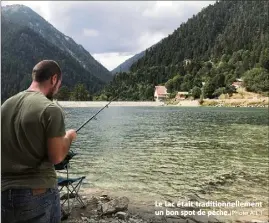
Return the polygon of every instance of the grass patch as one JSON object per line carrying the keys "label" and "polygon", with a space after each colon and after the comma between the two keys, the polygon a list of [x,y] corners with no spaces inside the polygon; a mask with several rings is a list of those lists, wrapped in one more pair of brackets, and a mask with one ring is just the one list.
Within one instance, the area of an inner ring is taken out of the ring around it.
{"label": "grass patch", "polygon": [[201,102],[199,103],[203,106],[215,106],[219,104],[217,101],[211,100],[213,101],[209,100],[203,100],[201,104]]}

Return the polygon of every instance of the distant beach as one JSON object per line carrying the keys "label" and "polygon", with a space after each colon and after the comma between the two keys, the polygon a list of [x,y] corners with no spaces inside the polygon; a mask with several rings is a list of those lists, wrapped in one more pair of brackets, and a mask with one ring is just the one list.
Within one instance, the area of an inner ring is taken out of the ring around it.
{"label": "distant beach", "polygon": [[[63,107],[102,107],[109,103],[107,102],[109,101],[58,101],[59,104]],[[164,104],[163,102],[145,101],[140,101],[136,102],[132,101],[114,101],[108,106],[133,106],[131,107],[140,106],[164,106]]]}
{"label": "distant beach", "polygon": [[[182,100],[171,103],[158,102],[152,101],[114,101],[108,106],[123,107],[155,107],[162,106],[185,107],[195,107],[204,106],[227,107],[268,107],[268,98],[259,98],[257,99],[205,99],[201,105],[198,100]],[[58,101],[59,104],[63,107],[101,107],[105,106],[108,102],[109,101]]]}
{"label": "distant beach", "polygon": [[[166,106],[199,106],[199,105],[198,101],[194,100],[187,100],[181,102],[176,105],[166,105],[166,104],[162,102],[148,101],[114,101],[108,106],[123,106],[134,107],[138,106],[147,107]],[[58,101],[59,104],[63,107],[101,107],[105,106],[108,102],[109,101]]]}

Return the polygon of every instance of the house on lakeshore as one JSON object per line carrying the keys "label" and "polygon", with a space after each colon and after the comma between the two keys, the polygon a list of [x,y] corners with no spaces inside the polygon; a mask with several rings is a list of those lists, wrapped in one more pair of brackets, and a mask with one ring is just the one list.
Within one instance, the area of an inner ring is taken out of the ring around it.
{"label": "house on lakeshore", "polygon": [[155,86],[154,98],[156,102],[161,102],[163,101],[168,97],[169,93],[167,93],[167,90],[165,86]]}
{"label": "house on lakeshore", "polygon": [[183,61],[185,66],[188,66],[186,65],[191,64],[191,60],[190,59],[186,59]]}
{"label": "house on lakeshore", "polygon": [[180,100],[186,99],[186,97],[187,97],[189,93],[187,92],[177,92],[175,99]]}
{"label": "house on lakeshore", "polygon": [[243,80],[241,79],[236,79],[236,81],[232,83],[232,87],[233,85],[237,90],[238,88],[243,86]]}

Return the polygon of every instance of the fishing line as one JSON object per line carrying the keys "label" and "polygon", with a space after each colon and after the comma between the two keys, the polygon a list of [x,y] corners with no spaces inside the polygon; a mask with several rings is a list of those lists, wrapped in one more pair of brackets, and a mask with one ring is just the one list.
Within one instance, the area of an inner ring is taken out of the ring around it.
{"label": "fishing line", "polygon": [[103,109],[108,108],[108,106],[111,102],[115,100],[117,98],[115,98],[113,99],[103,107],[96,113],[81,125],[76,131],[76,132],[80,132],[78,131],[81,130],[87,123],[93,119],[97,118],[96,117]]}
{"label": "fishing line", "polygon": [[[82,124],[82,125],[75,131],[78,132],[89,122],[93,119],[97,120],[96,119],[96,116],[103,110],[106,108],[108,108],[108,105],[118,97],[116,97],[114,98],[110,101],[96,113]],[[55,104],[63,111],[64,111],[65,114],[69,114],[67,113],[66,113],[62,106],[59,104],[57,100],[54,100]],[[95,181],[97,181],[104,177],[104,175],[107,173],[105,173],[103,174],[96,179]]]}

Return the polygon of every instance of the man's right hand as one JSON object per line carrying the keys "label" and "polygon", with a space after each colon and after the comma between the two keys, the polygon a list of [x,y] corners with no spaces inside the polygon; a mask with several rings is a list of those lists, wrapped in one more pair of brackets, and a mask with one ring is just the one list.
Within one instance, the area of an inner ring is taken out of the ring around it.
{"label": "man's right hand", "polygon": [[76,130],[72,129],[71,129],[67,131],[66,130],[66,135],[71,141],[71,142],[75,140],[77,136]]}
{"label": "man's right hand", "polygon": [[76,131],[72,129],[71,129],[67,131],[66,132],[65,136],[61,137],[59,137],[49,138],[48,141],[47,146],[48,144],[48,156],[50,160],[53,164],[57,164],[63,161],[68,153],[69,150],[72,142],[73,141],[76,139],[77,135]]}

